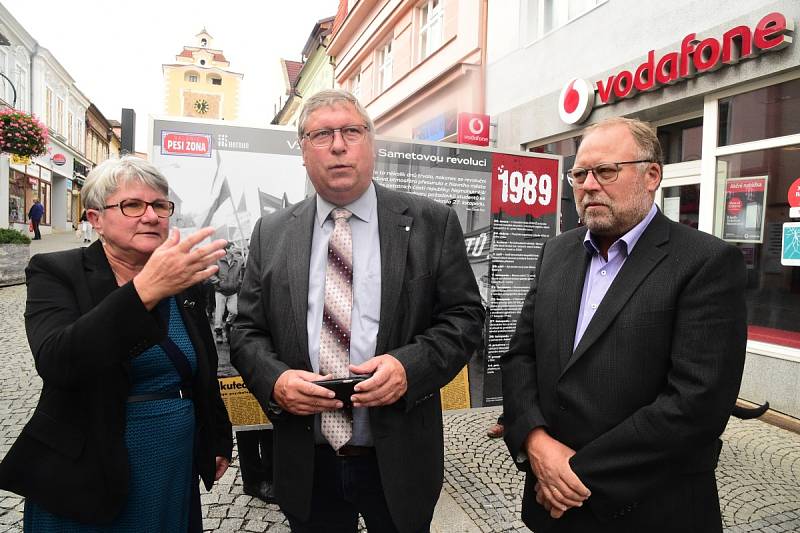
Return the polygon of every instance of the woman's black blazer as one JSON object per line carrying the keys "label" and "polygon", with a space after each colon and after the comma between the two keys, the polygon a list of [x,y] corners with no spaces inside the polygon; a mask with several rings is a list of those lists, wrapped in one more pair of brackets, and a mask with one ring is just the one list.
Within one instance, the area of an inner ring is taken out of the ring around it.
{"label": "woman's black blazer", "polygon": [[[130,393],[130,361],[166,336],[166,326],[156,312],[146,311],[131,281],[119,288],[100,243],[96,242],[89,247],[33,256],[26,270],[28,290],[25,318],[27,335],[37,370],[43,381],[41,396],[33,415],[0,465],[0,488],[25,496],[54,514],[90,523],[108,523],[118,515],[126,501],[128,489],[128,455],[124,440],[127,397]],[[231,457],[232,443],[231,425],[220,395],[217,379],[217,354],[206,316],[200,287],[192,287],[176,297],[188,333],[196,350],[198,365],[193,387],[196,422],[195,445],[195,467],[209,490],[214,480],[216,456]]]}

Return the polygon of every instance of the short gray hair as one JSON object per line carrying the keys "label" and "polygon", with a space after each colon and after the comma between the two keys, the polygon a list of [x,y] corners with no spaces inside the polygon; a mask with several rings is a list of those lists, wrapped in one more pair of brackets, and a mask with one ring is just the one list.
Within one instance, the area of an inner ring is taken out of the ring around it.
{"label": "short gray hair", "polygon": [[169,188],[167,180],[157,168],[146,160],[128,154],[118,159],[114,158],[106,160],[95,167],[88,175],[81,192],[81,196],[84,207],[99,210],[103,208],[107,198],[113,194],[125,183],[136,181],[168,196]]}
{"label": "short gray hair", "polygon": [[306,100],[298,120],[298,138],[303,139],[305,124],[310,114],[320,108],[325,107],[332,107],[336,105],[349,104],[353,105],[368,128],[370,137],[374,138],[374,125],[366,110],[352,93],[339,89],[327,89],[314,94]]}
{"label": "short gray hair", "polygon": [[622,117],[610,117],[588,127],[584,132],[583,136],[584,138],[593,132],[602,128],[614,127],[620,125],[626,127],[631,134],[638,148],[637,159],[650,161],[658,164],[660,169],[663,167],[663,155],[662,148],[657,136],[656,129],[649,123],[637,119]]}

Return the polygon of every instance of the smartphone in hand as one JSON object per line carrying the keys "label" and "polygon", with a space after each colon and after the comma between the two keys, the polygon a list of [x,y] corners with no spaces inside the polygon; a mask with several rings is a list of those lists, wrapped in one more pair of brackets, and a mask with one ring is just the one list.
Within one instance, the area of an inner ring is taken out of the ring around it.
{"label": "smartphone in hand", "polygon": [[345,378],[341,378],[317,381],[313,383],[326,388],[335,392],[335,398],[343,402],[345,408],[352,407],[351,397],[354,393],[354,387],[355,385],[373,376],[370,375],[358,375]]}

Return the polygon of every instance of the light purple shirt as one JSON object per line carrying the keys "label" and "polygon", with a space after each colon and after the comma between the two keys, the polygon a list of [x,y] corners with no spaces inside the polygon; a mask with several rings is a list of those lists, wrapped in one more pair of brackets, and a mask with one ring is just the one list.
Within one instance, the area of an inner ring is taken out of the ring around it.
{"label": "light purple shirt", "polygon": [[587,251],[592,257],[587,268],[583,289],[574,342],[573,350],[577,347],[595,313],[616,277],[641,236],[658,211],[654,203],[644,219],[613,243],[608,250],[608,260],[604,259],[590,231],[587,231],[584,242]]}

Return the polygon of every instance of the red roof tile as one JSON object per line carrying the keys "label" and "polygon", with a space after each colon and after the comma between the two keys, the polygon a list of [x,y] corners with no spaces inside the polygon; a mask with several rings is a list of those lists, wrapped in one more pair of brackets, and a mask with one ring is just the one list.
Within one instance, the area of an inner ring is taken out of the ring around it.
{"label": "red roof tile", "polygon": [[291,88],[295,87],[300,71],[304,65],[302,62],[287,60],[283,60],[285,66],[287,78],[289,82]]}

